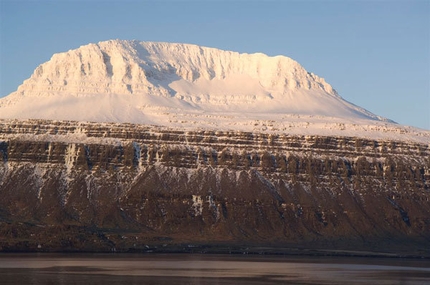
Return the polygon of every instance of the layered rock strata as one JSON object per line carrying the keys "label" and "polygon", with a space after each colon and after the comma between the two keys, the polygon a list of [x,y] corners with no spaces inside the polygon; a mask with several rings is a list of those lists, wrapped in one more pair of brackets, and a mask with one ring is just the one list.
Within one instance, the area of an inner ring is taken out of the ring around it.
{"label": "layered rock strata", "polygon": [[294,249],[303,248],[338,250],[364,250],[423,256],[429,256],[428,245],[430,238],[430,150],[427,144],[345,137],[299,136],[243,132],[185,131],[144,125],[82,123],[34,120],[30,121],[0,121],[0,247],[2,251],[19,250],[124,251],[173,250],[208,247],[237,248],[269,247]]}

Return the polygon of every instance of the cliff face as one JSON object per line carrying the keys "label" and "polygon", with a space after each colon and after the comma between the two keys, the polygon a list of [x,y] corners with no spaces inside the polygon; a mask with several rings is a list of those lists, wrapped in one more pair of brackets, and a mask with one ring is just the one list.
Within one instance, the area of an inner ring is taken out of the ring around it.
{"label": "cliff face", "polygon": [[[332,96],[338,96],[332,87],[321,78],[306,71],[299,63],[285,56],[270,57],[264,54],[244,54],[188,44],[132,41],[120,40],[112,40],[93,44],[88,44],[77,49],[52,55],[52,59],[38,66],[32,75],[18,90],[23,95],[45,97],[49,95],[57,95],[62,92],[73,94],[145,94],[150,93],[163,96],[172,96],[181,91],[175,89],[177,86],[166,86],[163,81],[171,81],[184,80],[191,83],[200,80],[221,80],[239,75],[246,75],[257,80],[262,89],[267,89],[281,93],[288,89],[320,90]],[[235,87],[237,97],[246,90],[246,86]],[[249,95],[256,95],[255,88]],[[222,90],[218,90],[218,94],[223,94]]]}
{"label": "cliff face", "polygon": [[[232,114],[241,117],[234,129],[241,129],[264,116],[281,123],[286,119],[273,114],[288,114],[325,117],[334,124],[340,119],[373,125],[389,121],[344,100],[337,93],[324,79],[305,70],[299,63],[285,56],[270,57],[263,54],[246,54],[186,44],[113,40],[82,46],[75,50],[54,54],[50,60],[37,67],[31,76],[14,92],[8,96],[0,99],[0,119],[37,119],[132,123],[166,125],[171,126],[178,116],[202,123],[211,124],[213,120],[206,115]],[[232,120],[225,121],[216,122],[223,127]]]}
{"label": "cliff face", "polygon": [[351,250],[355,249],[427,255],[430,238],[430,150],[428,145],[395,141],[381,141],[338,137],[273,135],[242,132],[181,131],[165,128],[137,125],[40,121],[2,121],[0,125],[0,246],[2,250],[128,250],[169,249],[182,244],[189,245],[262,246]]}

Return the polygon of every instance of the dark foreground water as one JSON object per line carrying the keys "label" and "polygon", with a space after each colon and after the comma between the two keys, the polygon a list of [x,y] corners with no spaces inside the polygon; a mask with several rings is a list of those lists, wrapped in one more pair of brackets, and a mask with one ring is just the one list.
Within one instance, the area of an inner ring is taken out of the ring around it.
{"label": "dark foreground water", "polygon": [[257,284],[430,284],[430,260],[368,258],[286,257],[269,256],[205,255],[153,255],[137,254],[133,255],[123,254],[12,254],[0,254],[0,284],[137,284],[155,284],[159,285],[172,284],[186,285],[207,284],[211,285],[222,284],[252,285]]}

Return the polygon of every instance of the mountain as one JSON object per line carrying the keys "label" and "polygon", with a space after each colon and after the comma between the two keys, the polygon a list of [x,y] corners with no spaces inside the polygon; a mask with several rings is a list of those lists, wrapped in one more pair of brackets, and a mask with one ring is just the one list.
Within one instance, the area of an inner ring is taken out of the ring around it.
{"label": "mountain", "polygon": [[176,252],[261,253],[374,255],[409,256],[430,256],[430,149],[428,144],[387,140],[371,140],[347,137],[301,136],[233,131],[193,131],[144,125],[109,123],[84,123],[37,120],[2,120],[0,126],[0,251],[75,251]]}
{"label": "mountain", "polygon": [[37,68],[32,76],[13,93],[0,101],[0,251],[78,251],[267,253],[413,256],[430,257],[430,132],[397,124],[379,117],[342,99],[323,79],[304,70],[297,62],[283,56],[271,57],[260,54],[242,54],[189,45],[130,41],[107,41],[59,54]]}
{"label": "mountain", "polygon": [[245,54],[185,44],[112,40],[84,46],[67,52],[56,54],[48,61],[37,67],[32,76],[21,85],[17,91],[0,100],[0,118],[42,119],[150,124],[194,129],[196,125],[211,129],[225,129],[250,131],[267,129],[263,122],[270,121],[273,129],[303,132],[302,126],[296,122],[306,122],[309,132],[325,130],[325,134],[331,134],[335,130],[344,129],[340,134],[345,134],[345,127],[338,124],[350,124],[399,127],[390,121],[373,114],[342,99],[332,87],[317,75],[308,72],[294,60],[283,56],[270,57],[263,54]]}
{"label": "mountain", "polygon": [[[243,54],[192,45],[115,40],[87,45],[64,53],[56,54],[47,62],[39,66],[28,80],[1,105],[18,104],[26,116],[36,118],[63,119],[147,123],[145,108],[158,108],[170,111],[180,109],[184,112],[223,112],[290,113],[378,119],[374,115],[343,100],[330,85],[321,78],[307,71],[292,59],[283,56],[269,57],[263,54]],[[28,105],[30,98],[43,101],[42,110],[30,109]],[[86,112],[80,108],[82,104],[97,102],[102,107]],[[112,106],[131,114],[127,116],[114,112]],[[10,113],[9,117],[20,115]],[[61,109],[55,113],[54,107]]]}

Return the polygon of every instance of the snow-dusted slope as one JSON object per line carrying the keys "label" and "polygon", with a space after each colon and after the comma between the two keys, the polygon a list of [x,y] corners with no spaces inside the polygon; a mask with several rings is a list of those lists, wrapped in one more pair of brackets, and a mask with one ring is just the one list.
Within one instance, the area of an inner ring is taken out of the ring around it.
{"label": "snow-dusted slope", "polygon": [[329,130],[345,131],[345,123],[365,126],[376,125],[383,128],[392,123],[342,99],[331,86],[321,78],[307,71],[295,61],[283,56],[269,57],[263,54],[242,54],[194,45],[113,40],[84,46],[74,50],[53,55],[52,59],[36,68],[32,76],[21,85],[17,91],[0,100],[0,118],[19,119],[29,118],[105,122],[124,122],[161,125],[186,128],[207,128],[253,130],[266,130],[270,124],[273,131],[303,132],[303,123],[307,128],[307,132],[317,132],[322,128],[324,134],[331,134]]}

